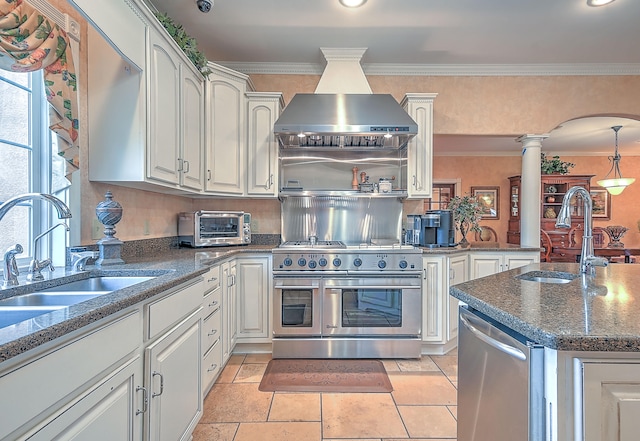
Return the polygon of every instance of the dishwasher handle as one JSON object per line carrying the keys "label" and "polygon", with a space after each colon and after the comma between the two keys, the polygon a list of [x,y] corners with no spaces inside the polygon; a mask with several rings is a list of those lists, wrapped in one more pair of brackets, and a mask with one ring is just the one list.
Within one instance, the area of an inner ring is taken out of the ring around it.
{"label": "dishwasher handle", "polygon": [[460,323],[464,326],[478,339],[500,351],[520,360],[527,360],[527,356],[524,352],[517,348],[497,340],[481,331],[472,324],[469,317],[465,317],[461,310],[460,319]]}

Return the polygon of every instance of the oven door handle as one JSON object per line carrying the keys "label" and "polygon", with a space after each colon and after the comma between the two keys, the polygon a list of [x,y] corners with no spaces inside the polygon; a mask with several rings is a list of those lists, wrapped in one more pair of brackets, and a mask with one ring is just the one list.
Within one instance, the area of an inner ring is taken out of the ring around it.
{"label": "oven door handle", "polygon": [[325,285],[326,291],[330,291],[336,289],[347,289],[351,288],[358,289],[418,289],[421,287],[418,285],[401,285],[397,284],[375,285],[368,284],[366,285],[348,285],[332,284],[330,285]]}
{"label": "oven door handle", "polygon": [[317,284],[310,284],[306,285],[298,284],[290,284],[282,282],[277,282],[277,280],[274,284],[274,289],[319,289],[321,285]]}

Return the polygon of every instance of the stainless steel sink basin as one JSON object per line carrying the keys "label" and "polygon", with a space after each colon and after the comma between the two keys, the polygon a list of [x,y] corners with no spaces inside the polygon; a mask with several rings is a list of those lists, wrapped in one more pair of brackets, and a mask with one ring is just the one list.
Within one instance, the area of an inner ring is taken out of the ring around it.
{"label": "stainless steel sink basin", "polygon": [[78,291],[91,292],[98,291],[109,292],[125,288],[129,286],[153,279],[155,277],[139,276],[99,276],[68,283],[40,291],[43,292],[69,292]]}
{"label": "stainless steel sink basin", "polygon": [[522,280],[541,283],[545,283],[564,284],[569,283],[579,277],[579,275],[571,273],[564,272],[542,271],[532,271],[519,275],[515,277]]}
{"label": "stainless steel sink basin", "polygon": [[0,300],[0,328],[8,326],[57,310],[121,289],[153,279],[155,277],[139,276],[99,276],[71,282],[36,292],[16,296]]}
{"label": "stainless steel sink basin", "polygon": [[64,306],[54,306],[38,307],[30,306],[26,307],[16,306],[12,306],[8,307],[0,306],[0,328],[16,324],[29,319],[61,309],[67,308]]}

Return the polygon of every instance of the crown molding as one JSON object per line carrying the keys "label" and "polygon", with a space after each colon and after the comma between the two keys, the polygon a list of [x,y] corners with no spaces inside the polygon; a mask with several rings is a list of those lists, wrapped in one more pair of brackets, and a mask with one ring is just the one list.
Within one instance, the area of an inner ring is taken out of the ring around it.
{"label": "crown molding", "polygon": [[[413,76],[611,76],[640,75],[640,63],[586,64],[525,64],[506,65],[491,64],[457,65],[401,64],[373,63],[362,65],[364,73],[368,75]],[[314,63],[270,63],[248,62],[227,62],[221,61],[216,63],[246,74],[265,74],[322,75],[325,65]]]}

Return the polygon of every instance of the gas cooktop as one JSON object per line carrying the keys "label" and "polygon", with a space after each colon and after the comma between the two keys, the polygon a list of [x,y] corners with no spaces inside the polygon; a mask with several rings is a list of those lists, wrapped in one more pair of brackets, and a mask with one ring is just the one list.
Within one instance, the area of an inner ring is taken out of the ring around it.
{"label": "gas cooktop", "polygon": [[328,249],[337,249],[346,248],[346,246],[343,242],[339,241],[326,241],[322,240],[313,242],[309,240],[302,240],[300,241],[287,241],[281,244],[278,248],[305,248]]}

